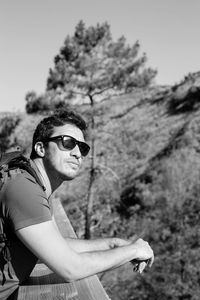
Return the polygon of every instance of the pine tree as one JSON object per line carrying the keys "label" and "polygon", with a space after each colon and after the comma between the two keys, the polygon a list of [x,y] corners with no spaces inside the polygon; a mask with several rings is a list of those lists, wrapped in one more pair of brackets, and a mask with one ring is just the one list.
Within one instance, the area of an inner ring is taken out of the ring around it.
{"label": "pine tree", "polygon": [[76,26],[74,36],[67,36],[63,46],[60,50],[59,54],[54,58],[55,65],[54,70],[50,69],[49,76],[47,82],[47,91],[58,91],[62,93],[67,101],[70,99],[75,99],[80,103],[88,101],[91,107],[91,133],[91,155],[90,178],[88,188],[85,233],[85,238],[91,238],[91,233],[90,226],[93,213],[94,195],[94,183],[96,179],[96,171],[98,167],[96,163],[95,150],[95,120],[94,116],[95,112],[94,107],[96,102],[111,96],[130,92],[136,87],[146,87],[151,83],[157,72],[150,68],[144,68],[147,60],[145,53],[139,58],[140,45],[137,40],[133,46],[128,45],[124,36],[120,37],[117,41],[113,41],[110,30],[110,26],[106,23],[86,28],[84,22],[80,21]]}
{"label": "pine tree", "polygon": [[97,101],[113,95],[132,91],[136,87],[144,87],[149,85],[156,75],[156,71],[150,68],[144,68],[147,61],[146,53],[139,57],[140,44],[137,40],[133,46],[128,45],[124,36],[120,37],[117,41],[113,41],[110,30],[110,26],[106,23],[86,28],[84,22],[80,21],[77,25],[73,36],[67,36],[63,46],[60,50],[59,54],[54,58],[55,67],[49,71],[49,76],[47,80],[47,90],[62,90],[66,97],[66,99],[75,98],[84,102],[88,100],[92,105],[95,100]]}

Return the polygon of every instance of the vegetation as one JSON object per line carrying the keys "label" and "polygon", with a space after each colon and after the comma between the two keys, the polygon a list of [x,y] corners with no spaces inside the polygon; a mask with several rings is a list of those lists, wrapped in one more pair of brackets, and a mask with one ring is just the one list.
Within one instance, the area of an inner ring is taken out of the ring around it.
{"label": "vegetation", "polygon": [[47,82],[47,90],[54,90],[58,88],[64,90],[68,98],[80,95],[83,99],[86,98],[92,103],[97,99],[99,100],[113,94],[123,92],[129,92],[138,86],[143,87],[149,85],[156,74],[156,71],[149,68],[144,69],[147,59],[145,53],[139,58],[139,42],[137,41],[133,46],[129,46],[123,36],[115,42],[112,38],[109,25],[107,23],[93,27],[85,28],[83,21],[80,21],[76,27],[74,36],[66,38],[64,45],[61,49],[59,54],[55,58],[55,66],[54,70],[50,70],[49,76]]}
{"label": "vegetation", "polygon": [[[121,268],[101,275],[102,281],[111,299],[136,299],[140,300],[171,299],[186,299],[195,300],[199,299],[200,267],[200,233],[199,228],[200,190],[199,186],[200,170],[199,160],[200,142],[200,112],[197,100],[194,106],[189,106],[191,99],[197,99],[199,75],[193,83],[187,81],[175,87],[154,87],[143,89],[138,89],[133,93],[119,98],[114,96],[111,100],[96,104],[95,112],[97,145],[96,150],[96,170],[94,186],[94,204],[91,225],[91,234],[93,238],[108,235],[132,238],[136,235],[141,235],[150,242],[155,252],[155,262],[152,268],[140,276],[133,274],[130,264]],[[60,197],[67,212],[79,237],[84,236],[87,187],[89,182],[90,158],[85,161],[85,165],[79,177],[74,181],[63,184],[55,196]],[[5,143],[11,146],[13,142],[22,144],[24,149],[29,153],[31,132],[41,116],[24,115],[20,117],[18,122],[13,124],[12,134],[7,135],[7,140],[1,140],[1,144]],[[87,119],[90,109],[89,104],[77,108]],[[174,99],[179,99],[179,106],[175,103]],[[191,107],[187,110],[176,108]],[[6,132],[2,124],[1,131]],[[0,121],[5,126],[6,122]],[[29,133],[25,136],[25,131]]]}
{"label": "vegetation", "polygon": [[[200,73],[190,74],[176,86],[168,87],[153,86],[149,85],[126,90],[127,94],[115,96],[111,93],[108,101],[96,101],[92,111],[95,123],[95,165],[92,186],[93,201],[90,225],[90,234],[92,238],[107,236],[120,236],[126,238],[133,238],[138,235],[149,241],[155,252],[155,261],[153,267],[141,275],[133,274],[131,265],[127,265],[115,270],[99,275],[111,299],[119,300],[123,299],[132,300],[198,300],[200,291],[200,232],[199,228],[200,220],[200,189],[199,185],[200,173],[199,155],[200,149]],[[86,215],[88,200],[88,187],[91,181],[91,157],[85,160],[83,169],[76,180],[63,184],[54,197],[60,197],[79,238],[85,236]],[[8,150],[20,143],[26,154],[30,154],[30,145],[33,128],[42,116],[38,114],[12,115],[12,114],[0,116],[1,149]],[[65,84],[60,85],[60,80],[58,69],[60,59],[50,74],[47,93],[41,99],[48,99],[49,103],[38,101],[35,109],[30,107],[34,102],[31,98],[37,99],[37,95],[32,92],[27,95],[27,105],[35,114],[39,106],[40,113],[64,105],[73,105],[65,101],[65,93],[58,93],[60,88],[65,91]],[[91,119],[91,107],[89,103],[82,105],[74,106],[87,119]],[[76,36],[67,39],[65,45],[69,45]],[[83,27],[83,32],[88,32],[80,22],[79,27]],[[106,33],[109,27],[105,24],[103,27]],[[61,49],[60,58],[63,64],[63,54]],[[89,137],[91,143],[94,132]],[[85,96],[89,90],[84,90]],[[71,87],[75,88],[74,81]]]}
{"label": "vegetation", "polygon": [[147,59],[145,53],[139,58],[139,42],[137,41],[133,46],[129,46],[124,37],[119,38],[115,43],[113,40],[111,34],[109,25],[107,23],[93,27],[86,28],[82,20],[77,24],[73,37],[67,36],[63,46],[54,60],[55,64],[55,68],[50,70],[47,82],[47,92],[45,97],[37,97],[34,92],[28,93],[26,97],[27,103],[27,111],[34,113],[38,110],[41,112],[53,108],[51,107],[65,106],[75,101],[79,104],[86,102],[90,103],[89,118],[91,133],[91,152],[90,177],[88,185],[85,230],[85,238],[91,238],[91,225],[93,214],[94,195],[96,175],[99,171],[104,172],[105,166],[96,165],[96,133],[95,110],[95,104],[100,101],[114,95],[130,92],[136,87],[146,87],[151,83],[156,74],[155,70],[144,67]]}
{"label": "vegetation", "polygon": [[71,102],[81,103],[88,102],[92,105],[96,102],[114,95],[130,92],[136,87],[145,87],[151,84],[157,72],[153,69],[145,67],[147,60],[146,54],[139,55],[140,47],[138,40],[133,46],[128,45],[124,36],[120,37],[117,41],[114,42],[110,31],[110,26],[106,23],[86,28],[84,22],[80,21],[77,25],[73,36],[67,36],[63,46],[60,50],[58,55],[54,57],[54,69],[50,69],[47,81],[47,92],[43,95],[39,96],[33,91],[27,93],[26,100],[27,102],[26,109],[28,113],[32,113],[50,110],[55,107],[65,105]]}
{"label": "vegetation", "polygon": [[0,119],[0,142],[1,140],[0,147],[0,151],[3,152],[7,151],[9,149],[13,147],[11,146],[15,146],[15,141],[11,138],[13,132],[20,121],[20,116],[19,116],[15,114],[6,113],[2,115]]}

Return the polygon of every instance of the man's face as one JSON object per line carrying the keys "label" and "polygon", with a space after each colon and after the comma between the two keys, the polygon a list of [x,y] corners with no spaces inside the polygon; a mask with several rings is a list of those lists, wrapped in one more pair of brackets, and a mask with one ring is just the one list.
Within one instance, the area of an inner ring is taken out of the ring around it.
{"label": "man's face", "polygon": [[[61,143],[61,140],[56,140],[48,142],[46,148],[45,146],[45,151],[44,164],[47,172],[50,172],[52,178],[59,179],[63,181],[72,179],[76,177],[80,169],[82,162],[82,155],[80,151],[78,144],[71,150],[67,149],[64,150],[59,148],[59,143]],[[66,125],[54,128],[54,131],[51,137],[63,135],[67,135],[72,137],[79,141],[84,142],[84,137],[82,132],[79,128],[74,125],[70,124],[66,124]]]}

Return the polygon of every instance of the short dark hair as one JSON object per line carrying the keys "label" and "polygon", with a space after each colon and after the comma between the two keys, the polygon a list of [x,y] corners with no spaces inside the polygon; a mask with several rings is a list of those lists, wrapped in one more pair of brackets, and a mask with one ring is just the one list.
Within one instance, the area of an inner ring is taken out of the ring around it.
{"label": "short dark hair", "polygon": [[86,136],[87,126],[87,125],[83,118],[77,113],[75,111],[69,110],[58,109],[50,115],[41,120],[39,124],[37,126],[34,132],[32,142],[32,149],[30,157],[32,159],[38,157],[37,153],[36,153],[34,148],[36,143],[40,141],[42,141],[50,137],[53,133],[54,128],[56,127],[63,126],[66,124],[70,124],[74,125],[80,129],[83,133],[84,137]]}

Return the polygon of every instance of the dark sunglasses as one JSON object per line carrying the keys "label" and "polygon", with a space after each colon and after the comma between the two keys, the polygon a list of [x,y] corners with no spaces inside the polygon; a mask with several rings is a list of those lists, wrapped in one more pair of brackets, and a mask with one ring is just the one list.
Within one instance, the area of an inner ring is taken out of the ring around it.
{"label": "dark sunglasses", "polygon": [[74,138],[74,137],[67,135],[58,135],[60,136],[56,136],[45,139],[44,142],[54,141],[57,140],[61,140],[61,143],[58,143],[58,145],[59,149],[63,151],[67,150],[71,150],[75,148],[75,147],[77,144],[79,148],[82,156],[87,156],[88,152],[89,154],[90,146],[84,142],[79,141]]}

